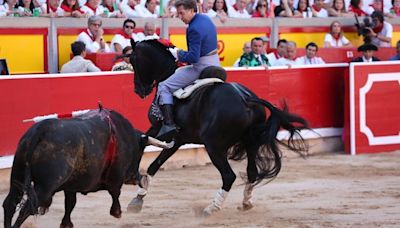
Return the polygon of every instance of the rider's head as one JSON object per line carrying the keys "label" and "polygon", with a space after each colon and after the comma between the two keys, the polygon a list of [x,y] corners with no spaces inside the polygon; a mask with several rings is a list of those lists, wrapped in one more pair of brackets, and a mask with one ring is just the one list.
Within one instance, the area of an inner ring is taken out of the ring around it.
{"label": "rider's head", "polygon": [[177,12],[178,17],[186,24],[189,24],[195,15],[197,11],[197,2],[194,0],[177,0],[175,4],[175,5]]}

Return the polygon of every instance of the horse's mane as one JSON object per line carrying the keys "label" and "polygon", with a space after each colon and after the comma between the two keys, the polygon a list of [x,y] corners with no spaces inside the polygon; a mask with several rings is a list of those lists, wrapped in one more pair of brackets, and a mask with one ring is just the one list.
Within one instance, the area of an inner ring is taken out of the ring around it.
{"label": "horse's mane", "polygon": [[154,39],[152,40],[144,40],[138,43],[139,46],[139,44],[142,45],[147,45],[151,46],[164,53],[168,53],[171,58],[173,58],[173,57],[169,50],[168,51],[168,47],[158,41],[159,40]]}

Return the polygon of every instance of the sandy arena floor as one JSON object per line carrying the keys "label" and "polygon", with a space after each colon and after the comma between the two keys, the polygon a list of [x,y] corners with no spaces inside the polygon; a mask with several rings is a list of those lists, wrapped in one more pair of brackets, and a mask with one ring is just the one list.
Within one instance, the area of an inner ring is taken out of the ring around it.
{"label": "sandy arena floor", "polygon": [[[221,186],[221,179],[214,166],[188,167],[183,169],[160,171],[154,178],[142,212],[138,214],[126,213],[126,206],[135,194],[136,187],[124,185],[120,199],[123,210],[122,219],[115,219],[109,215],[111,199],[107,192],[103,191],[85,196],[79,194],[77,204],[72,214],[72,221],[76,227],[166,227],[170,228],[175,227],[400,227],[400,152],[352,156],[341,154],[332,154],[314,155],[305,160],[300,158],[285,158],[281,173],[273,182],[255,189],[254,198],[255,208],[246,212],[240,212],[235,208],[241,204],[243,187],[241,180],[237,179],[225,203],[222,211],[208,218],[196,217],[193,210],[207,205],[212,199],[216,191]],[[63,193],[56,193],[50,210],[46,215],[28,219],[22,227],[58,227],[64,212]],[[8,190],[7,172],[2,171],[4,176],[0,179],[0,202],[4,200]],[[232,163],[235,172],[245,171],[245,163]],[[3,224],[3,209],[0,213],[0,224]]]}

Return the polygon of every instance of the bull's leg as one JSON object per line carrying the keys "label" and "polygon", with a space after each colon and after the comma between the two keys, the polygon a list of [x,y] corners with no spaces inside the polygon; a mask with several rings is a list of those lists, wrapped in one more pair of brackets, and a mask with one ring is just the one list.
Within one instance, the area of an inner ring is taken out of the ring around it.
{"label": "bull's leg", "polygon": [[244,189],[243,196],[242,206],[237,208],[244,211],[253,208],[252,199],[252,193],[254,186],[254,182],[256,181],[258,173],[255,160],[256,159],[256,155],[258,148],[251,145],[246,147],[247,155],[248,159],[247,170],[247,182]]}
{"label": "bull's leg", "polygon": [[128,205],[128,209],[127,207],[128,212],[138,213],[141,211],[143,204],[143,198],[146,196],[150,182],[151,177],[155,175],[155,174],[164,163],[170,157],[178,150],[181,145],[180,143],[175,143],[175,145],[171,148],[162,150],[161,152],[156,159],[152,162],[147,171],[147,175],[142,176],[137,193],[137,195]]}
{"label": "bull's leg", "polygon": [[121,208],[119,200],[120,192],[121,194],[120,188],[112,190],[109,190],[109,192],[112,198],[112,205],[110,209],[110,215],[111,215],[116,218],[121,218],[121,214],[122,214]]}
{"label": "bull's leg", "polygon": [[210,158],[215,167],[217,168],[221,175],[223,183],[222,188],[218,190],[211,204],[206,207],[203,211],[203,215],[208,216],[221,209],[224,201],[226,198],[236,178],[236,176],[228,162],[227,158],[226,149],[216,148],[211,147],[206,145],[206,148]]}
{"label": "bull's leg", "polygon": [[64,191],[65,199],[65,211],[64,216],[60,225],[61,228],[72,228],[73,226],[73,224],[71,220],[71,214],[76,204],[76,192],[74,192]]}
{"label": "bull's leg", "polygon": [[15,223],[14,223],[13,227],[20,227],[25,220],[31,215],[32,215],[36,214],[32,211],[32,200],[28,198],[27,200],[22,207],[19,213],[18,218],[17,218]]}
{"label": "bull's leg", "polygon": [[14,184],[12,184],[10,188],[10,191],[3,203],[4,215],[4,227],[6,228],[10,228],[11,226],[13,216],[15,213],[17,204],[20,202],[23,196],[23,191],[21,190],[22,186],[18,187]]}

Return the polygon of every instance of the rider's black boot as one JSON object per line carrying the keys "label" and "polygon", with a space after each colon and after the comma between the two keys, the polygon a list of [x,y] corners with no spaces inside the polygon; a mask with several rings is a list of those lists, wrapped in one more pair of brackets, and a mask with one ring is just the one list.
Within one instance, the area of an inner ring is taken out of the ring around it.
{"label": "rider's black boot", "polygon": [[157,136],[155,137],[158,139],[162,141],[166,141],[168,142],[172,140],[176,135],[177,134],[177,130],[176,126],[174,122],[173,107],[173,105],[169,104],[164,104],[166,105],[161,105],[159,106],[164,118],[163,123],[163,125],[159,131]]}

